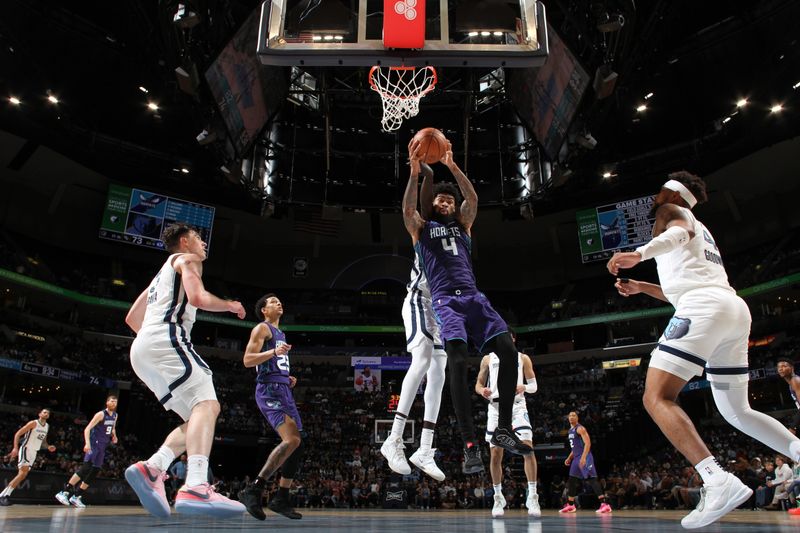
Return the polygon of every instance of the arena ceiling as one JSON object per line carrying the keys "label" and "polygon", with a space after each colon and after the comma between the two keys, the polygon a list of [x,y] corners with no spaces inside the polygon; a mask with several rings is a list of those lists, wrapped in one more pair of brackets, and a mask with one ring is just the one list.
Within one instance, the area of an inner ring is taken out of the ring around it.
{"label": "arena ceiling", "polygon": [[[800,14],[800,3],[787,0],[698,2],[694,1],[545,0],[549,20],[590,74],[604,63],[620,76],[610,97],[598,100],[591,86],[582,100],[568,139],[553,169],[553,182],[530,196],[534,213],[550,212],[628,194],[648,192],[666,169],[685,168],[706,174],[744,155],[800,133],[800,50],[796,29]],[[11,0],[4,3],[0,26],[0,97],[0,127],[28,139],[27,152],[41,144],[49,146],[118,181],[177,191],[191,183],[196,199],[256,211],[262,208],[261,195],[220,171],[220,166],[238,163],[216,143],[200,146],[195,137],[213,121],[217,110],[203,82],[192,95],[180,89],[174,68],[189,65],[203,72],[249,14],[261,4],[253,0],[197,0],[188,4],[203,17],[195,28],[186,31],[172,23],[177,1],[77,2],[66,4],[52,0]],[[292,202],[327,203],[365,207],[398,208],[406,173],[377,177],[366,174],[336,184],[321,173],[296,189]],[[514,119],[510,102],[504,101],[486,111],[469,107],[470,71],[457,68],[446,73],[450,89],[431,98],[428,116],[412,124],[420,127],[474,113],[473,127],[487,131]],[[348,132],[379,125],[369,109],[359,108],[359,97],[341,96],[333,127],[344,139]],[[307,124],[310,132],[325,126],[326,115],[287,103],[276,120]],[[486,202],[506,205],[509,216],[519,212],[519,202],[493,198],[494,179],[471,174]],[[626,23],[615,32],[602,32],[597,25],[620,14]],[[491,147],[495,137],[476,135],[471,147],[477,152]],[[19,106],[6,100],[12,96],[20,99]],[[21,152],[16,164],[24,164],[25,151]],[[339,192],[320,197],[319,190]],[[354,72],[339,71],[345,79]],[[146,107],[157,102],[158,111]],[[748,105],[736,107],[743,98]]]}

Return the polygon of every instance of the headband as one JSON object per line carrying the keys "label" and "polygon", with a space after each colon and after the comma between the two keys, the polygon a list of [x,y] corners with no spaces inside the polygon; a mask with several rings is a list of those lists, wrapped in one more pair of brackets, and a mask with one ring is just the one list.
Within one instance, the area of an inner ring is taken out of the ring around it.
{"label": "headband", "polygon": [[681,183],[675,180],[668,180],[662,187],[679,193],[682,199],[688,204],[690,209],[694,207],[697,203],[696,197]]}

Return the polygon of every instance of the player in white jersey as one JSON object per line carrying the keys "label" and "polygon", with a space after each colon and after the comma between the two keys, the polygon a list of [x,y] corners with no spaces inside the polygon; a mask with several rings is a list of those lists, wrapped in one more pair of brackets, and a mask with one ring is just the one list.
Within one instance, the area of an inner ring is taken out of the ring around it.
{"label": "player in white jersey", "polygon": [[50,415],[50,410],[45,408],[40,411],[37,420],[32,420],[27,423],[16,432],[13,439],[13,448],[10,453],[10,458],[19,457],[17,474],[0,493],[0,506],[11,506],[9,499],[14,490],[25,480],[36,458],[39,449],[43,446],[51,453],[56,451],[56,446],[48,445],[46,439],[49,428],[47,421]]}
{"label": "player in white jersey", "polygon": [[133,464],[125,472],[126,479],[136,492],[142,504],[150,513],[160,517],[169,516],[170,510],[163,484],[165,473],[174,459],[185,451],[188,455],[186,484],[177,492],[174,505],[177,512],[187,514],[204,514],[220,517],[240,516],[245,510],[244,506],[215,492],[208,482],[208,457],[213,443],[215,423],[220,410],[212,380],[212,372],[193,347],[190,336],[197,308],[214,312],[231,312],[243,319],[246,313],[240,302],[223,300],[205,290],[202,280],[202,263],[207,257],[206,246],[197,231],[185,224],[172,224],[164,230],[162,239],[166,248],[171,254],[149,286],[139,296],[126,317],[126,322],[137,335],[131,347],[131,364],[136,374],[156,396],[165,409],[174,411],[185,422],[170,433],[158,451],[147,460]]}
{"label": "player in white jersey", "polygon": [[606,264],[610,273],[617,276],[620,269],[632,268],[643,260],[655,258],[661,285],[620,278],[615,285],[622,296],[640,293],[671,303],[675,308],[675,313],[653,352],[646,379],[644,407],[670,441],[695,467],[705,484],[699,506],[681,521],[685,528],[697,528],[712,523],[748,499],[753,491],[717,464],[689,418],[676,402],[679,393],[690,379],[706,372],[715,402],[722,416],[734,427],[795,460],[800,460],[800,440],[774,419],[751,408],[748,399],[748,341],[751,319],[748,307],[729,285],[719,250],[710,232],[690,211],[696,204],[707,200],[705,183],[698,177],[684,171],[671,174],[654,200],[656,218],[652,241],[633,252],[617,253]]}
{"label": "player in white jersey", "polygon": [[[424,415],[419,448],[408,460],[438,482],[446,478],[434,460],[435,451],[432,447],[433,437],[441,403],[441,395],[444,384],[447,360],[438,325],[434,316],[428,284],[416,254],[407,288],[408,292],[403,304],[402,313],[407,341],[407,350],[412,354],[412,362],[402,382],[400,397],[391,432],[382,445],[381,451],[391,469],[400,474],[410,474],[411,469],[405,457],[402,436],[408,415],[423,377],[427,377],[424,398]],[[421,163],[421,169],[424,175],[421,206],[432,206],[432,191],[433,171],[427,164]]]}
{"label": "player in white jersey", "polygon": [[[489,402],[487,413],[486,440],[490,445],[490,472],[494,489],[494,504],[491,512],[493,517],[503,516],[506,501],[502,493],[502,481],[503,475],[502,460],[505,450],[490,443],[498,424],[499,416],[498,402],[499,394],[497,384],[499,365],[499,357],[493,352],[482,358],[474,390]],[[532,394],[539,390],[530,357],[526,354],[519,352],[517,385],[512,412],[512,429],[519,437],[521,441],[532,448],[532,428],[525,398],[525,393]],[[524,468],[528,484],[526,507],[530,516],[540,517],[541,513],[537,491],[537,463],[534,453],[523,456]],[[511,331],[512,340],[516,343],[516,335]]]}

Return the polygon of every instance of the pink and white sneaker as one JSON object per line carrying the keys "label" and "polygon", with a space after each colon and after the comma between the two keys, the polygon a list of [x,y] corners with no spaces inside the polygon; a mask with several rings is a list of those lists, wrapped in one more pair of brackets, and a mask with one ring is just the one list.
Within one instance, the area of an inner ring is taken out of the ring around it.
{"label": "pink and white sneaker", "polygon": [[574,513],[576,512],[576,508],[574,504],[567,502],[561,510],[559,510],[559,513],[564,514],[570,513]]}
{"label": "pink and white sneaker", "polygon": [[612,509],[608,503],[604,502],[602,502],[600,506],[595,512],[600,514],[604,514],[611,513]]}
{"label": "pink and white sneaker", "polygon": [[170,508],[165,492],[164,481],[168,476],[164,473],[157,470],[151,467],[144,462],[140,461],[128,467],[125,472],[125,476],[126,480],[136,493],[143,507],[151,514],[157,517],[164,518],[169,517],[171,513]]}
{"label": "pink and white sneaker", "polygon": [[175,510],[179,513],[193,515],[207,515],[219,518],[230,518],[239,516],[246,511],[246,507],[241,503],[230,499],[217,493],[207,482],[199,485],[189,487],[184,485],[178,492],[175,499]]}

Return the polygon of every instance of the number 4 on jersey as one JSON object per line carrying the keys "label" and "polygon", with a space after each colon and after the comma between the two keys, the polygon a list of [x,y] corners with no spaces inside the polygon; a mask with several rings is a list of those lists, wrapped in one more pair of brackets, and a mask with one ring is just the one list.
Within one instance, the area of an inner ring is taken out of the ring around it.
{"label": "number 4 on jersey", "polygon": [[455,241],[455,236],[450,238],[445,238],[441,240],[444,250],[449,251],[456,256],[458,255],[458,250]]}

